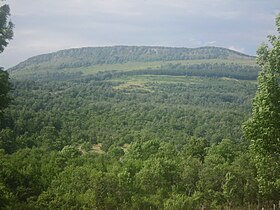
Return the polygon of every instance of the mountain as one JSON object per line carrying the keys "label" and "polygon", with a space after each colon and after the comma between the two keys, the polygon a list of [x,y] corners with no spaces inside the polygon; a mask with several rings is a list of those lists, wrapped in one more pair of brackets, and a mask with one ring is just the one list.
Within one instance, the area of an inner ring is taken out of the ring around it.
{"label": "mountain", "polygon": [[253,57],[231,50],[225,48],[213,47],[187,48],[162,47],[142,46],[113,46],[111,47],[92,47],[69,49],[47,54],[40,55],[32,57],[10,69],[10,71],[20,71],[26,69],[57,69],[72,68],[87,67],[95,65],[112,64],[123,64],[129,62],[148,62],[163,61],[186,60],[204,60],[208,59],[239,60],[252,60]]}
{"label": "mountain", "polygon": [[257,210],[258,189],[255,168],[251,163],[247,150],[248,141],[244,141],[241,128],[251,109],[251,103],[257,88],[256,78],[258,73],[254,58],[227,49],[211,47],[193,49],[181,48],[147,47],[120,47],[113,47],[71,49],[31,58],[10,70],[11,81],[13,89],[10,94],[13,99],[12,103],[0,117],[0,210],[3,201],[11,205],[5,209],[182,209],[199,209],[203,206],[209,209],[226,209],[231,204],[232,209],[246,209],[248,205]]}

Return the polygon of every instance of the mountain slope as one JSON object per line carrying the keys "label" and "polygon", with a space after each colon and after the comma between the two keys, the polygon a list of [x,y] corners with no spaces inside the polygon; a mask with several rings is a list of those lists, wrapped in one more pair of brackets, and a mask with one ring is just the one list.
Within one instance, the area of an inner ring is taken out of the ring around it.
{"label": "mountain slope", "polygon": [[115,46],[111,47],[91,47],[62,50],[57,52],[32,57],[10,69],[10,71],[20,71],[26,69],[38,69],[42,68],[47,69],[56,69],[71,68],[88,67],[93,65],[108,64],[121,64],[129,62],[145,62],[164,61],[185,60],[212,59],[249,60],[253,59],[253,57],[231,50],[223,48],[213,47],[189,48],[156,47],[139,46],[141,47],[133,46]]}

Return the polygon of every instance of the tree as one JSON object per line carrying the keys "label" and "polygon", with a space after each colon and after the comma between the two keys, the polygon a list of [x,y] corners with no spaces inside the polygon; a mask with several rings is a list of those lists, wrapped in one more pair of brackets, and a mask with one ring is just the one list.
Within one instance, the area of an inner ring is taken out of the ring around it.
{"label": "tree", "polygon": [[8,43],[8,41],[12,39],[13,35],[13,27],[14,27],[13,23],[9,20],[8,19],[10,15],[10,9],[9,5],[6,4],[0,7],[0,53],[2,53],[3,52],[5,47],[7,47]]}
{"label": "tree", "polygon": [[[6,4],[0,7],[0,53],[4,52],[4,48],[8,45],[8,41],[12,39],[13,35],[13,27],[14,27],[13,23],[9,20],[8,19],[10,15],[10,10],[9,5]],[[0,114],[3,109],[7,107],[10,100],[8,93],[10,89],[10,85],[9,80],[8,82],[9,77],[8,73],[4,71],[2,67],[0,67]]]}
{"label": "tree", "polygon": [[[249,120],[244,123],[243,128],[245,138],[251,142],[250,147],[251,154],[257,170],[257,177],[261,198],[266,201],[272,201],[280,198],[280,164],[279,166],[280,158],[280,88],[279,84],[280,66],[280,35],[269,35],[268,37],[271,47],[266,44],[261,45],[257,52],[258,56],[257,61],[261,68],[258,78],[258,89],[255,97],[253,103],[252,115]],[[276,19],[276,25],[278,33],[280,33],[280,13]]]}
{"label": "tree", "polygon": [[11,84],[9,82],[9,74],[5,71],[1,70],[1,66],[0,69],[0,116],[1,114],[3,109],[7,107],[11,99],[8,94],[8,93],[11,88]]}
{"label": "tree", "polygon": [[0,149],[4,149],[6,153],[11,153],[15,151],[16,149],[16,143],[15,138],[16,138],[14,133],[11,129],[7,128],[9,129],[4,129],[0,130]]}

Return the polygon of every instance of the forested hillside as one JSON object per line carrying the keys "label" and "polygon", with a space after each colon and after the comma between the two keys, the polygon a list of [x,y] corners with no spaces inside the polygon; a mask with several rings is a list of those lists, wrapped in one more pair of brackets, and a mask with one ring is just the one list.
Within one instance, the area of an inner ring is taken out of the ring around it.
{"label": "forested hillside", "polygon": [[58,68],[56,69],[85,67],[100,64],[120,64],[130,62],[132,61],[137,62],[168,61],[178,60],[213,59],[235,59],[250,60],[252,57],[241,53],[223,48],[213,47],[189,48],[154,47],[136,46],[115,46],[111,47],[92,47],[63,50],[53,53],[36,56],[29,59],[19,64],[10,70],[39,69]]}
{"label": "forested hillside", "polygon": [[257,89],[257,77],[259,70],[252,57],[222,48],[200,48],[196,49],[151,47],[103,47],[65,50],[50,54],[33,57],[9,70],[13,87],[11,94],[13,101],[1,116],[0,133],[0,160],[0,208],[25,209],[198,209],[202,208],[213,209],[229,208],[254,209],[263,201],[259,199],[255,165],[251,161],[247,148],[250,142],[243,139],[241,127],[244,120],[249,117],[252,99]]}

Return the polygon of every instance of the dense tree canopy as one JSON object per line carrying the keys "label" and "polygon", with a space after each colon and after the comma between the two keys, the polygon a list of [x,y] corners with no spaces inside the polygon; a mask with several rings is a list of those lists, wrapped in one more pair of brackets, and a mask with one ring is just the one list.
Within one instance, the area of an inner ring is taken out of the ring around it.
{"label": "dense tree canopy", "polygon": [[[279,37],[271,36],[272,49],[266,46],[260,47],[258,61],[262,68],[259,78],[259,88],[253,104],[253,115],[244,125],[245,138],[250,141],[244,141],[241,128],[243,120],[248,116],[252,107],[251,100],[256,92],[257,84],[256,77],[258,69],[246,60],[228,62],[213,60],[190,63],[162,63],[153,68],[147,68],[146,63],[137,63],[144,68],[116,70],[120,65],[112,65],[108,71],[94,70],[87,74],[88,69],[76,68],[70,63],[71,69],[63,68],[44,69],[44,65],[38,67],[48,56],[37,57],[30,69],[10,70],[14,89],[10,92],[15,101],[1,115],[0,138],[0,209],[163,209],[259,209],[263,207],[270,209],[278,203],[279,195],[279,76]],[[148,48],[135,48],[137,53]],[[8,79],[8,75],[3,71],[3,78]],[[247,149],[251,142],[251,150]]]}
{"label": "dense tree canopy", "polygon": [[7,107],[11,99],[10,98],[8,94],[11,88],[11,85],[9,81],[9,74],[7,72],[0,69],[0,116],[3,110],[3,109]]}

